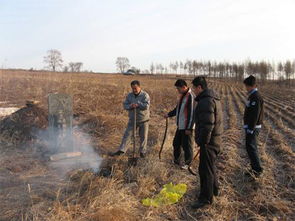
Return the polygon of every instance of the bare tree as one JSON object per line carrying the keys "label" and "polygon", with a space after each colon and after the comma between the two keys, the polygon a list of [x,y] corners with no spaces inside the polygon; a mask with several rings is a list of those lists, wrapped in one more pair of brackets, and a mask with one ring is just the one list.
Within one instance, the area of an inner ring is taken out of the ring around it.
{"label": "bare tree", "polygon": [[156,68],[160,73],[161,74],[163,74],[163,72],[165,69],[162,64],[158,64],[157,63]]}
{"label": "bare tree", "polygon": [[239,64],[238,67],[238,77],[239,81],[243,81],[242,80],[244,77],[245,69],[244,64]]}
{"label": "bare tree", "polygon": [[184,65],[182,61],[179,62],[180,74],[184,73],[183,72]]}
{"label": "bare tree", "polygon": [[150,69],[150,73],[153,74],[154,74],[155,68],[154,64],[152,63],[151,62]]}
{"label": "bare tree", "polygon": [[81,62],[70,62],[69,65],[70,71],[73,72],[80,72],[83,65],[83,63]]}
{"label": "bare tree", "polygon": [[291,80],[292,70],[292,65],[291,61],[286,61],[285,65],[284,66],[284,70],[286,78],[287,82],[288,80],[289,85],[292,85],[290,84]]}
{"label": "bare tree", "polygon": [[266,82],[265,81],[267,78],[270,71],[269,66],[266,62],[263,61],[259,63],[259,69],[260,77],[262,81],[262,82]]}
{"label": "bare tree", "polygon": [[172,63],[174,62],[170,63],[170,65],[169,66],[171,70],[173,70],[177,75],[178,66],[179,68],[179,64],[176,60],[176,62]]}
{"label": "bare tree", "polygon": [[207,66],[207,68],[208,76],[211,77],[212,67],[212,65],[210,61],[208,61]]}
{"label": "bare tree", "polygon": [[48,66],[47,67],[51,69],[51,70],[55,72],[58,68],[62,68],[62,64],[63,62],[61,52],[55,49],[52,49],[47,51],[47,55],[45,56],[44,57],[44,64],[45,62]]}
{"label": "bare tree", "polygon": [[295,71],[295,60],[293,60],[292,65],[292,69],[293,81],[292,82],[294,86],[295,81],[294,83]]}
{"label": "bare tree", "polygon": [[280,79],[284,79],[283,78],[282,74],[283,76],[284,67],[282,63],[283,62],[279,62],[278,67],[277,65],[278,76],[279,74],[278,78]]}
{"label": "bare tree", "polygon": [[170,63],[169,68],[170,66],[171,74],[174,69],[174,64],[172,63]]}
{"label": "bare tree", "polygon": [[124,73],[126,69],[128,69],[130,66],[129,59],[126,57],[118,57],[116,61],[116,65],[118,70],[122,73]]}
{"label": "bare tree", "polygon": [[269,68],[270,72],[272,75],[272,80],[275,80],[276,71],[275,67],[276,69],[276,65],[274,61],[270,64],[269,62]]}
{"label": "bare tree", "polygon": [[191,74],[192,72],[192,62],[189,60],[187,60],[184,65],[184,69],[187,70],[188,74]]}
{"label": "bare tree", "polygon": [[195,76],[197,72],[199,65],[198,67],[198,62],[194,60],[192,63],[192,71]]}
{"label": "bare tree", "polygon": [[69,67],[68,66],[64,66],[63,71],[64,72],[68,72],[69,71]]}
{"label": "bare tree", "polygon": [[179,64],[176,60],[175,64],[174,68],[176,69],[174,69],[175,71],[177,75],[178,71]]}
{"label": "bare tree", "polygon": [[164,69],[165,74],[168,74],[168,68],[166,66]]}
{"label": "bare tree", "polygon": [[74,72],[75,68],[75,63],[74,62],[70,62],[69,64],[70,72]]}
{"label": "bare tree", "polygon": [[80,72],[83,66],[83,63],[81,62],[76,62],[76,71],[79,72]]}

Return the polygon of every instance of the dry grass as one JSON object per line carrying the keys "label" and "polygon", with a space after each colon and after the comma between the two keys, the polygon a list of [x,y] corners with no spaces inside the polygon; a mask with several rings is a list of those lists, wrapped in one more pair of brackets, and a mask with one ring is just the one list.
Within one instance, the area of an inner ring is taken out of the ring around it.
{"label": "dry grass", "polygon": [[[218,164],[221,186],[221,194],[210,208],[198,211],[191,210],[189,206],[199,191],[199,179],[171,164],[172,154],[171,144],[175,129],[174,121],[170,121],[168,139],[160,162],[157,155],[165,124],[162,114],[174,107],[177,94],[173,87],[174,77],[165,78],[158,76],[136,76],[142,82],[143,88],[151,95],[151,116],[149,142],[150,151],[148,157],[140,161],[136,168],[127,168],[127,156],[115,158],[108,158],[105,153],[116,150],[120,142],[127,120],[127,114],[122,108],[122,102],[129,90],[129,83],[135,77],[116,75],[33,73],[19,71],[3,71],[0,101],[6,101],[6,104],[0,103],[1,107],[10,106],[22,107],[28,99],[41,100],[40,108],[47,109],[47,94],[51,92],[63,92],[72,95],[74,99],[74,108],[75,124],[91,137],[96,151],[104,157],[103,167],[113,166],[113,173],[111,177],[102,177],[90,171],[77,170],[69,172],[66,178],[62,179],[51,170],[43,156],[43,143],[23,143],[21,147],[0,138],[0,220],[295,220],[295,211],[294,142],[288,138],[294,132],[291,109],[285,104],[287,110],[283,125],[278,122],[271,108],[279,102],[275,99],[271,101],[271,90],[264,88],[268,101],[266,106],[269,117],[262,132],[260,149],[266,173],[260,178],[253,181],[245,178],[243,174],[248,162],[244,146],[244,137],[241,124],[245,94],[241,92],[241,86],[230,82],[210,81],[210,86],[222,94],[224,111],[224,124],[225,130],[222,151],[218,160]],[[188,184],[188,191],[179,204],[158,208],[144,207],[140,202],[143,198],[152,196],[159,192],[163,185],[170,182]],[[284,132],[291,129],[289,135]],[[290,100],[295,98],[288,96]]]}

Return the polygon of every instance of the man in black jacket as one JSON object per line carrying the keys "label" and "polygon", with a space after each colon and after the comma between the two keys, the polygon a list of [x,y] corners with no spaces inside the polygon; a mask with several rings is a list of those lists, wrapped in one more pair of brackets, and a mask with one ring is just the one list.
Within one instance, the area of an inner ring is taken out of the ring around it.
{"label": "man in black jacket", "polygon": [[263,171],[260,161],[257,146],[257,138],[259,134],[261,127],[263,119],[263,99],[257,89],[256,84],[256,80],[254,76],[251,75],[244,80],[245,86],[249,96],[246,105],[244,115],[244,127],[246,134],[246,148],[250,161],[252,170],[250,172],[245,174],[248,175],[254,174],[255,176],[259,176]]}
{"label": "man in black jacket", "polygon": [[213,203],[213,195],[217,197],[219,188],[217,175],[216,172],[216,159],[219,152],[220,152],[221,136],[223,132],[222,119],[222,112],[220,100],[219,96],[212,90],[207,88],[207,83],[205,77],[196,77],[193,81],[193,89],[196,96],[197,105],[195,111],[195,140],[200,148],[199,174],[200,178],[200,193],[198,199],[192,206],[193,209],[197,209]]}

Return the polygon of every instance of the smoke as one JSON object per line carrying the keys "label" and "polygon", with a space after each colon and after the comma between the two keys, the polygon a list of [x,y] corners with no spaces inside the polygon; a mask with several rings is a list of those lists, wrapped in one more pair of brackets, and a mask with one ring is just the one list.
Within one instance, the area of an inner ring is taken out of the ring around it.
{"label": "smoke", "polygon": [[80,169],[89,169],[96,173],[99,171],[102,159],[94,150],[91,137],[85,133],[77,127],[74,127],[72,130],[68,128],[50,128],[44,131],[38,131],[37,135],[37,139],[45,146],[46,151],[46,155],[49,159],[49,167],[53,170],[59,175],[63,177],[69,172],[73,170]]}

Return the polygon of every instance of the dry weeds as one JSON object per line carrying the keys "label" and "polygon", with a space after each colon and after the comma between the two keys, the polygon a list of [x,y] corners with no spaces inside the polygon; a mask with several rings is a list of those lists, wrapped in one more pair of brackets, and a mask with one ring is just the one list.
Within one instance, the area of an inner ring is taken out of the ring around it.
{"label": "dry weeds", "polygon": [[[249,164],[244,147],[244,139],[241,121],[245,96],[240,85],[222,81],[210,81],[210,86],[222,94],[225,126],[222,151],[218,160],[218,166],[221,185],[221,194],[210,208],[198,211],[191,210],[189,206],[199,191],[199,179],[171,164],[172,153],[171,143],[175,128],[174,121],[170,121],[168,137],[160,162],[157,154],[164,130],[165,122],[161,115],[174,107],[177,94],[173,87],[175,77],[147,76],[138,76],[144,88],[151,96],[151,115],[149,145],[150,150],[147,158],[140,160],[139,165],[130,169],[127,165],[127,156],[109,158],[104,154],[117,149],[127,122],[127,115],[122,108],[122,101],[129,90],[129,83],[135,77],[116,75],[43,73],[22,71],[4,71],[0,100],[8,102],[0,105],[23,107],[27,99],[41,100],[40,108],[46,110],[48,92],[63,92],[73,96],[75,125],[80,127],[82,131],[90,135],[96,151],[104,157],[103,168],[113,168],[112,176],[104,177],[90,171],[78,170],[69,172],[63,180],[51,170],[43,155],[42,143],[22,142],[20,148],[17,136],[10,136],[3,133],[8,131],[7,120],[1,121],[0,148],[0,220],[194,220],[295,220],[295,197],[294,142],[285,140],[291,136],[283,132],[288,129],[295,133],[292,124],[280,125],[272,108],[270,90],[263,88],[269,100],[266,107],[269,117],[260,137],[260,150],[266,173],[261,178],[254,180],[247,179],[242,175]],[[179,204],[158,208],[144,207],[140,201],[146,197],[151,197],[160,191],[163,185],[170,182],[188,184],[188,191]],[[288,115],[291,109],[287,108],[284,119],[291,120],[293,115]],[[28,122],[17,121],[17,125],[28,125]],[[274,98],[274,104],[279,104],[278,99]],[[285,95],[279,93],[275,97]],[[7,142],[7,136],[12,139]],[[288,96],[290,100],[295,98]]]}

